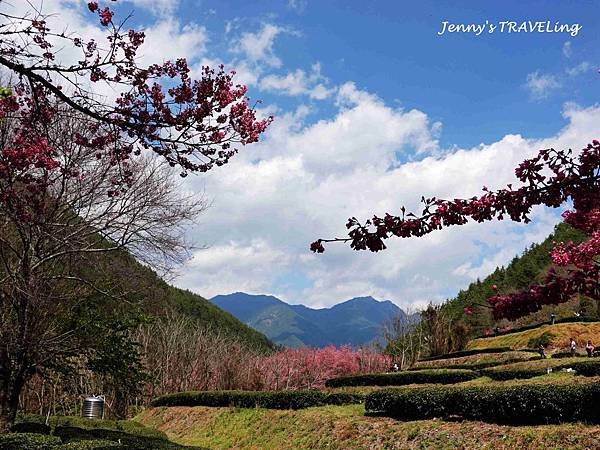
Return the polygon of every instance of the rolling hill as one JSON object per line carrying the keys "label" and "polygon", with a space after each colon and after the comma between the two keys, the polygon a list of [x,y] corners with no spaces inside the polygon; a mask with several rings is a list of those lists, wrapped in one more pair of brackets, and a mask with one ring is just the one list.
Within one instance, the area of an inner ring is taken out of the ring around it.
{"label": "rolling hill", "polygon": [[378,301],[371,297],[358,297],[338,304],[330,308],[314,309],[301,305],[290,305],[275,297],[263,295],[254,295],[238,292],[227,295],[220,295],[210,299],[214,304],[227,311],[249,326],[263,333],[273,341],[278,344],[290,347],[299,347],[303,346],[322,347],[329,344],[358,346],[370,343],[380,337],[382,324],[393,317],[399,315],[413,321],[414,317],[409,317],[398,307],[390,301]]}

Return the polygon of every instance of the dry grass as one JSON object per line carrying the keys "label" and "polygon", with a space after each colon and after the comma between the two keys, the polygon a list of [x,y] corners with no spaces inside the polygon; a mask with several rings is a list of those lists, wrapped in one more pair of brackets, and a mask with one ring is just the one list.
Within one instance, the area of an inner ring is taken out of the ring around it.
{"label": "dry grass", "polygon": [[550,347],[554,349],[567,349],[569,344],[569,338],[572,337],[576,340],[579,348],[583,349],[588,339],[597,344],[600,344],[600,322],[585,323],[579,322],[577,323],[567,323],[551,325],[547,324],[531,330],[494,337],[474,339],[467,346],[468,349],[481,349],[501,347],[509,347],[515,349],[526,348],[530,340],[538,338],[543,334],[547,332],[553,335],[551,342]]}
{"label": "dry grass", "polygon": [[459,422],[449,422],[438,420],[403,422],[388,418],[364,416],[364,409],[362,405],[339,407],[322,407],[296,411],[195,407],[157,408],[144,411],[136,419],[145,425],[155,427],[167,434],[169,438],[181,444],[205,446],[214,449],[276,449],[280,450],[323,449],[491,449],[495,450],[512,449],[600,449],[600,426],[588,426],[581,424],[571,424],[540,426],[514,427],[467,421]]}

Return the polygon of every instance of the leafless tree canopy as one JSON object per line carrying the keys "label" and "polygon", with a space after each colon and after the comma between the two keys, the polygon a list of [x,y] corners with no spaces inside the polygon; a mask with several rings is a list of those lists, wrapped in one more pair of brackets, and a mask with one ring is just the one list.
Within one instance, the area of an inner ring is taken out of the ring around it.
{"label": "leafless tree canopy", "polygon": [[[0,180],[0,196],[17,191],[19,195],[11,196],[0,213],[0,414],[14,416],[18,394],[24,383],[32,374],[76,351],[81,342],[73,339],[74,331],[64,320],[82,300],[93,294],[112,296],[124,294],[111,288],[99,273],[110,261],[106,255],[127,251],[139,260],[163,272],[186,258],[189,246],[184,237],[185,226],[194,220],[206,207],[204,199],[185,194],[179,180],[168,166],[152,155],[142,156],[124,165],[115,165],[100,156],[91,148],[77,144],[76,134],[81,130],[81,117],[65,111],[46,124],[48,142],[62,162],[62,169],[43,174],[48,178],[41,196],[41,204],[32,204],[28,198],[28,185],[21,186],[5,179]],[[0,149],[9,148],[13,143],[17,119],[0,121]],[[131,171],[132,184],[125,186],[114,182],[123,170]]]}

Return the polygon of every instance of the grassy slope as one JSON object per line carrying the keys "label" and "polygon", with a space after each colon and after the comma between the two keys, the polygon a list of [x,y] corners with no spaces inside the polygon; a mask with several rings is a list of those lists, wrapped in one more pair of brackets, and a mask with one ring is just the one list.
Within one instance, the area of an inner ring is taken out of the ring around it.
{"label": "grassy slope", "polygon": [[514,349],[527,348],[530,340],[538,337],[547,332],[554,335],[551,340],[551,346],[557,349],[568,349],[569,339],[571,337],[577,340],[580,352],[589,338],[596,344],[600,343],[600,322],[590,322],[588,323],[567,323],[551,325],[547,324],[534,329],[493,337],[475,339],[469,342],[467,349],[481,349],[499,347],[510,347]]}
{"label": "grassy slope", "polygon": [[600,426],[587,426],[579,424],[571,424],[544,426],[510,427],[469,421],[453,422],[434,420],[403,422],[388,418],[364,416],[364,407],[359,405],[311,408],[297,411],[193,407],[161,408],[146,410],[136,420],[165,432],[172,441],[188,445],[199,445],[215,449],[322,449],[456,449],[577,449],[600,448]]}

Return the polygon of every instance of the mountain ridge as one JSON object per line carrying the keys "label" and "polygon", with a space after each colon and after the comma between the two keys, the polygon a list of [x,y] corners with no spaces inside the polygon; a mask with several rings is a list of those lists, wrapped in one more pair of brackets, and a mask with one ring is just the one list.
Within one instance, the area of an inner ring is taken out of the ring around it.
{"label": "mountain ridge", "polygon": [[275,343],[290,347],[321,347],[331,344],[339,346],[347,344],[356,347],[379,340],[384,322],[398,315],[408,320],[412,320],[403,310],[389,300],[380,301],[370,296],[356,297],[325,308],[312,308],[298,304],[289,304],[274,296],[248,294],[241,291],[228,294],[216,296],[209,300],[222,309],[230,313],[249,326],[264,334]]}

